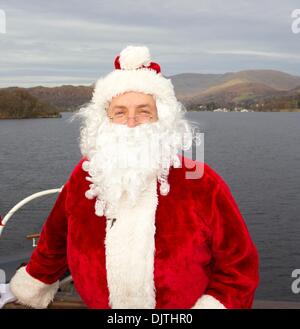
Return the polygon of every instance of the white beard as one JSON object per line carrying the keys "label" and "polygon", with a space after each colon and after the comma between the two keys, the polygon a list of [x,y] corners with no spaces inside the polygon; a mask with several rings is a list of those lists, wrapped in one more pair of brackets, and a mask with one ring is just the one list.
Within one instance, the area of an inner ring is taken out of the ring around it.
{"label": "white beard", "polygon": [[95,147],[88,155],[89,160],[83,163],[82,168],[89,173],[90,177],[85,178],[91,182],[90,187],[85,196],[89,199],[97,198],[95,205],[95,212],[98,217],[104,215],[108,218],[114,218],[116,210],[121,198],[126,198],[131,206],[135,206],[142,192],[146,190],[152,180],[157,179],[161,183],[159,192],[163,195],[168,194],[170,188],[167,180],[169,172],[170,166],[179,167],[180,161],[177,154],[178,148],[182,148],[182,137],[169,130],[158,121],[153,123],[139,125],[133,128],[112,123],[106,118],[99,128],[97,132]]}

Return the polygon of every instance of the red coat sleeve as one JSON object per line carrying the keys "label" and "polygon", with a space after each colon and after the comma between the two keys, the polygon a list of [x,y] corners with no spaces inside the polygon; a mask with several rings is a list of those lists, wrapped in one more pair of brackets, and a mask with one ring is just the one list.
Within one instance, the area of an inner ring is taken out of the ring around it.
{"label": "red coat sleeve", "polygon": [[223,179],[220,179],[219,184],[216,189],[213,197],[211,225],[211,244],[213,259],[212,273],[210,281],[205,294],[213,297],[223,304],[227,308],[251,308],[253,302],[255,291],[258,285],[259,279],[259,260],[257,250],[251,238],[243,218],[229,188]]}
{"label": "red coat sleeve", "polygon": [[51,284],[57,281],[67,270],[66,250],[67,230],[67,219],[65,206],[65,202],[68,191],[68,186],[69,182],[67,182],[59,194],[51,211],[43,226],[37,247],[35,249],[25,270],[33,277],[46,284]]}
{"label": "red coat sleeve", "polygon": [[50,213],[43,226],[40,238],[37,246],[32,254],[28,264],[18,269],[10,282],[10,288],[13,294],[19,303],[35,308],[46,308],[53,299],[59,288],[59,280],[67,269],[67,242],[68,220],[68,211],[66,204],[69,190],[71,185],[71,181],[74,181],[75,174],[81,171],[82,159],[74,169],[66,183],[59,194]]}

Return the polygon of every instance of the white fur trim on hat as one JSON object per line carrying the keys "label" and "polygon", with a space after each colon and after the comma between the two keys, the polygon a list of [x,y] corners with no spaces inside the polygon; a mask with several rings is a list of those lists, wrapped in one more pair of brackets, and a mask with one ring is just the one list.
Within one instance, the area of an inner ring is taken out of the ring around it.
{"label": "white fur trim on hat", "polygon": [[202,295],[197,301],[193,307],[191,308],[194,309],[226,309],[226,307],[219,301],[214,297],[210,295]]}
{"label": "white fur trim on hat", "polygon": [[94,91],[92,100],[98,108],[104,109],[107,102],[111,101],[112,97],[131,91],[142,92],[147,94],[151,94],[155,96],[165,103],[172,103],[176,102],[173,84],[170,79],[166,79],[160,74],[158,74],[153,71],[146,68],[135,70],[115,70],[105,77],[98,80]]}
{"label": "white fur trim on hat", "polygon": [[32,277],[26,270],[26,266],[19,269],[12,278],[10,282],[10,287],[11,291],[15,296],[17,298],[17,302],[22,304],[33,308],[40,309],[47,308],[48,304],[53,300],[56,293],[59,287],[59,280],[52,284],[46,284]]}
{"label": "white fur trim on hat", "polygon": [[150,53],[148,48],[144,46],[127,46],[126,48],[121,51],[119,60],[121,68],[122,69],[130,70],[139,68],[140,67],[145,66],[149,66],[149,65],[151,61]]}

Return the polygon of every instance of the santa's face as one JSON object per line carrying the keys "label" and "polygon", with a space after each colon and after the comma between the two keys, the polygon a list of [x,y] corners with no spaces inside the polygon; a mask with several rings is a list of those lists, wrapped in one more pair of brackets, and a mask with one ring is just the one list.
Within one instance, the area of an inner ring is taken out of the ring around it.
{"label": "santa's face", "polygon": [[140,196],[154,180],[160,181],[160,193],[166,195],[169,191],[169,185],[167,180],[170,166],[179,162],[177,152],[181,145],[182,133],[177,133],[181,124],[181,120],[159,120],[159,113],[164,112],[165,108],[160,105],[159,112],[157,106],[157,102],[152,95],[136,92],[129,92],[112,98],[106,109],[106,115],[99,126],[95,127],[94,134],[95,138],[88,154],[89,161],[83,163],[83,169],[89,173],[88,179],[91,183],[85,197],[90,199],[97,198],[95,205],[96,215],[101,216],[113,217],[121,199],[128,200],[131,207],[137,204]]}
{"label": "santa's face", "polygon": [[155,100],[152,95],[139,92],[126,92],[126,93],[113,97],[107,108],[107,114],[111,121],[116,124],[124,124],[129,127],[133,128],[140,124],[156,122],[158,119],[157,109]]}

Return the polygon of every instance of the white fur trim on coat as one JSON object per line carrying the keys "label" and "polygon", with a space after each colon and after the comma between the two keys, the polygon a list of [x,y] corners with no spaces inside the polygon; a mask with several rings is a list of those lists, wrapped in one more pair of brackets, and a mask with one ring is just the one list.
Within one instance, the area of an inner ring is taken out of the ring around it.
{"label": "white fur trim on coat", "polygon": [[10,282],[10,287],[11,291],[15,296],[17,298],[17,302],[24,305],[39,309],[47,308],[48,304],[53,300],[56,293],[59,287],[59,280],[52,284],[46,284],[32,277],[26,270],[26,266],[19,269],[12,278]]}
{"label": "white fur trim on coat", "polygon": [[210,295],[202,295],[197,301],[193,307],[191,308],[194,309],[226,309],[226,307],[219,301],[214,297]]}
{"label": "white fur trim on coat", "polygon": [[155,288],[154,281],[154,260],[155,242],[154,238],[155,232],[155,215],[158,201],[157,192],[157,183],[156,178],[150,184],[148,189],[142,193],[141,197],[137,205],[133,207],[127,205],[123,196],[116,213],[116,221],[112,224],[112,220],[107,220],[105,244],[107,277],[109,293],[109,301],[111,308],[118,309],[122,308],[127,309],[135,309],[139,308],[148,309],[154,309],[156,304]]}

